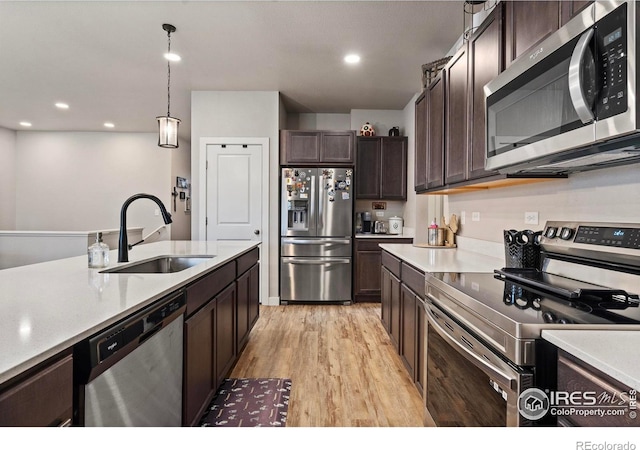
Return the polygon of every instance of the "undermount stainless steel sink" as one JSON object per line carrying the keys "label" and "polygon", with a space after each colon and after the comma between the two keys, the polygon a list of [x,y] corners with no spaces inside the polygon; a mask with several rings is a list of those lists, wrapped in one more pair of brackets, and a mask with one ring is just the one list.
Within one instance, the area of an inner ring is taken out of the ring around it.
{"label": "undermount stainless steel sink", "polygon": [[205,262],[216,256],[214,255],[192,256],[177,255],[173,256],[161,256],[127,265],[102,271],[99,273],[175,273]]}

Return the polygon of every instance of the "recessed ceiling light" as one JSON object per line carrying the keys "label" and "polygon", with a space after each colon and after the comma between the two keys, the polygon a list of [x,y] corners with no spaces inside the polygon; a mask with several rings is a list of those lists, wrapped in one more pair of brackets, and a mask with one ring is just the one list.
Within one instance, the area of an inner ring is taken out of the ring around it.
{"label": "recessed ceiling light", "polygon": [[105,122],[104,125],[104,127],[109,128],[114,128],[115,126],[114,124],[109,122]]}
{"label": "recessed ceiling light", "polygon": [[178,54],[172,53],[165,53],[164,55],[165,59],[170,60],[168,61],[176,62],[181,60],[181,58]]}
{"label": "recessed ceiling light", "polygon": [[19,123],[21,126],[26,127],[31,127],[32,125],[32,123],[25,121],[23,121]]}
{"label": "recessed ceiling light", "polygon": [[59,102],[54,104],[56,105],[55,106],[60,109],[69,109],[69,105],[65,103]]}
{"label": "recessed ceiling light", "polygon": [[344,61],[347,63],[351,64],[355,64],[359,62],[360,62],[360,56],[356,54],[349,54],[344,57]]}

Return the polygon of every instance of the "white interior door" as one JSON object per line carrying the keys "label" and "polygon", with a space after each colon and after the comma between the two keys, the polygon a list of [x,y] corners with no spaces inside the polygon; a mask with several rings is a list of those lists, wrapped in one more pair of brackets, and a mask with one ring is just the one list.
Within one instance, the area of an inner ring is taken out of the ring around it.
{"label": "white interior door", "polygon": [[262,213],[262,145],[252,144],[208,144],[206,150],[206,240],[253,240],[262,241],[262,231],[261,227]]}

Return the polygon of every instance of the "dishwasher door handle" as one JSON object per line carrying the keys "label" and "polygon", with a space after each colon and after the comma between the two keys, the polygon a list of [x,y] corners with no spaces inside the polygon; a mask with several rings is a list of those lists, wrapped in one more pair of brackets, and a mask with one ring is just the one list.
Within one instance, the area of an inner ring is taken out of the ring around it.
{"label": "dishwasher door handle", "polygon": [[149,339],[164,327],[162,322],[156,325],[148,331],[140,336],[138,341],[138,345],[140,345]]}

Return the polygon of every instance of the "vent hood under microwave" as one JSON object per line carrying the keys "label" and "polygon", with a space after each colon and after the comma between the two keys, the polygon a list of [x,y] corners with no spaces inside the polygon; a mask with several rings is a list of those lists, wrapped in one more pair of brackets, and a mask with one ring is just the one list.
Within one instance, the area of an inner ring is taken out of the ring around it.
{"label": "vent hood under microwave", "polygon": [[640,128],[637,101],[637,17],[639,12],[635,1],[612,0],[593,3],[547,39],[519,58],[501,74],[485,86],[486,130],[486,169],[508,174],[565,174],[611,166],[640,162]]}

